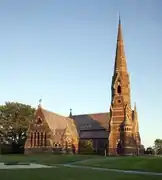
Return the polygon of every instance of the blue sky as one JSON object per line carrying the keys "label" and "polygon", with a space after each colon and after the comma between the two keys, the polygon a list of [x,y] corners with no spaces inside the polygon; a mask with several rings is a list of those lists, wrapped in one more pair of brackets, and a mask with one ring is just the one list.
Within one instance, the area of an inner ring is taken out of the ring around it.
{"label": "blue sky", "polygon": [[147,146],[153,145],[153,141],[157,138],[162,138],[162,85],[161,81],[162,73],[161,69],[162,65],[162,48],[161,44],[162,40],[161,32],[162,26],[162,1],[158,0],[138,0],[134,1],[126,0],[57,0],[0,0],[0,53],[1,67],[0,71],[1,83],[1,92],[0,103],[7,101],[16,101],[37,107],[39,99],[42,98],[42,107],[64,115],[69,115],[69,109],[73,108],[73,114],[91,113],[104,112],[109,111],[111,94],[111,80],[113,72],[115,53],[118,18],[118,13],[120,10],[125,47],[128,68],[130,73],[131,85],[132,106],[136,102],[137,106],[141,136],[143,144]]}

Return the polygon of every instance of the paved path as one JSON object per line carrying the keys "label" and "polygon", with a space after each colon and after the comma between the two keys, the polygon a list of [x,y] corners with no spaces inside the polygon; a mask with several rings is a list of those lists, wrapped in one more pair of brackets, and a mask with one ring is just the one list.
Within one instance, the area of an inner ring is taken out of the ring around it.
{"label": "paved path", "polygon": [[80,163],[89,161],[98,159],[100,158],[92,158],[90,159],[80,160],[72,162],[65,163],[65,165],[70,165],[74,164],[75,166],[76,163]]}
{"label": "paved path", "polygon": [[[62,164],[64,167],[78,168],[83,169],[88,169],[95,170],[104,171],[117,172],[121,173],[134,174],[138,174],[149,175],[158,176],[162,176],[162,173],[152,172],[139,171],[131,170],[125,170],[113,169],[103,168],[95,167],[85,166],[73,165],[77,162],[72,162],[74,163]],[[89,161],[91,159],[86,159],[88,160],[83,160],[85,163],[85,161]]]}
{"label": "paved path", "polygon": [[15,165],[5,165],[4,163],[0,163],[0,169],[28,169],[43,168],[56,168],[56,166],[48,166],[40,164],[37,164],[31,163],[28,165],[23,165],[19,164]]}

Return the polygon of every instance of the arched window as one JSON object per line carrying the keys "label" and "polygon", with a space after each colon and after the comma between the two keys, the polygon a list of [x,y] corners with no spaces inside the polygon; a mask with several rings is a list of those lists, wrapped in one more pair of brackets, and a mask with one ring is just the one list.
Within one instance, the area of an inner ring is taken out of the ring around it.
{"label": "arched window", "polygon": [[40,145],[40,133],[38,131],[37,134],[38,146]]}
{"label": "arched window", "polygon": [[33,133],[31,133],[31,144],[30,142],[32,148],[33,144]]}
{"label": "arched window", "polygon": [[48,145],[47,144],[46,140],[47,142],[47,136],[45,131],[44,142],[44,146]]}
{"label": "arched window", "polygon": [[122,86],[118,85],[117,92],[119,94],[121,94],[121,87]]}
{"label": "arched window", "polygon": [[34,146],[36,146],[36,137],[37,133],[35,131],[34,136]]}
{"label": "arched window", "polygon": [[37,119],[37,124],[40,125],[42,124],[42,120],[39,116]]}
{"label": "arched window", "polygon": [[41,132],[41,146],[43,146],[43,132]]}

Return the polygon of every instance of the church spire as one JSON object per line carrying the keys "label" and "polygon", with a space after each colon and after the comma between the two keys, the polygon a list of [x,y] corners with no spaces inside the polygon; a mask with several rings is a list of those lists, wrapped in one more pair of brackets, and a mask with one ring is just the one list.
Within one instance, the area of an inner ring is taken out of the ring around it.
{"label": "church spire", "polygon": [[119,15],[118,31],[117,39],[116,52],[115,63],[114,70],[114,74],[116,74],[118,72],[127,71],[126,59],[124,49],[124,45],[122,33],[122,28],[120,16]]}
{"label": "church spire", "polygon": [[[136,106],[135,107],[133,113],[132,110],[131,106],[130,85],[129,74],[127,71],[126,59],[125,56],[123,39],[122,34],[121,21],[119,17],[117,40],[116,53],[114,69],[114,73],[112,77],[111,94],[110,118],[109,135],[109,151],[108,149],[109,155],[122,154],[127,154],[130,152],[135,152],[136,150],[136,144],[140,145],[140,139],[138,127],[137,113]],[[119,152],[118,149],[117,142],[121,142],[120,148]],[[136,141],[137,143],[134,142]]]}

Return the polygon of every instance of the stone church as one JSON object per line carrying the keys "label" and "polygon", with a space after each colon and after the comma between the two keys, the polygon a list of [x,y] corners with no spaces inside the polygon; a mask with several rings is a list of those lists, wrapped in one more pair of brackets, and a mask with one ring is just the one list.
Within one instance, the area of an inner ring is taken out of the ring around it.
{"label": "stone church", "polygon": [[101,152],[105,152],[109,155],[116,155],[139,154],[144,152],[144,148],[141,144],[136,106],[135,104],[132,110],[131,104],[130,87],[130,83],[125,54],[124,49],[124,44],[122,34],[121,22],[119,18],[116,50],[114,70],[112,78],[111,93],[111,99],[110,112],[90,114],[77,115],[73,115],[71,110],[68,118],[57,114],[53,112],[46,110],[39,105],[35,113],[35,118],[29,125],[27,133],[27,139],[25,145],[25,153],[54,152],[60,151],[63,152],[81,153],[81,142],[86,141],[90,141],[92,146],[93,151],[97,153]]}

